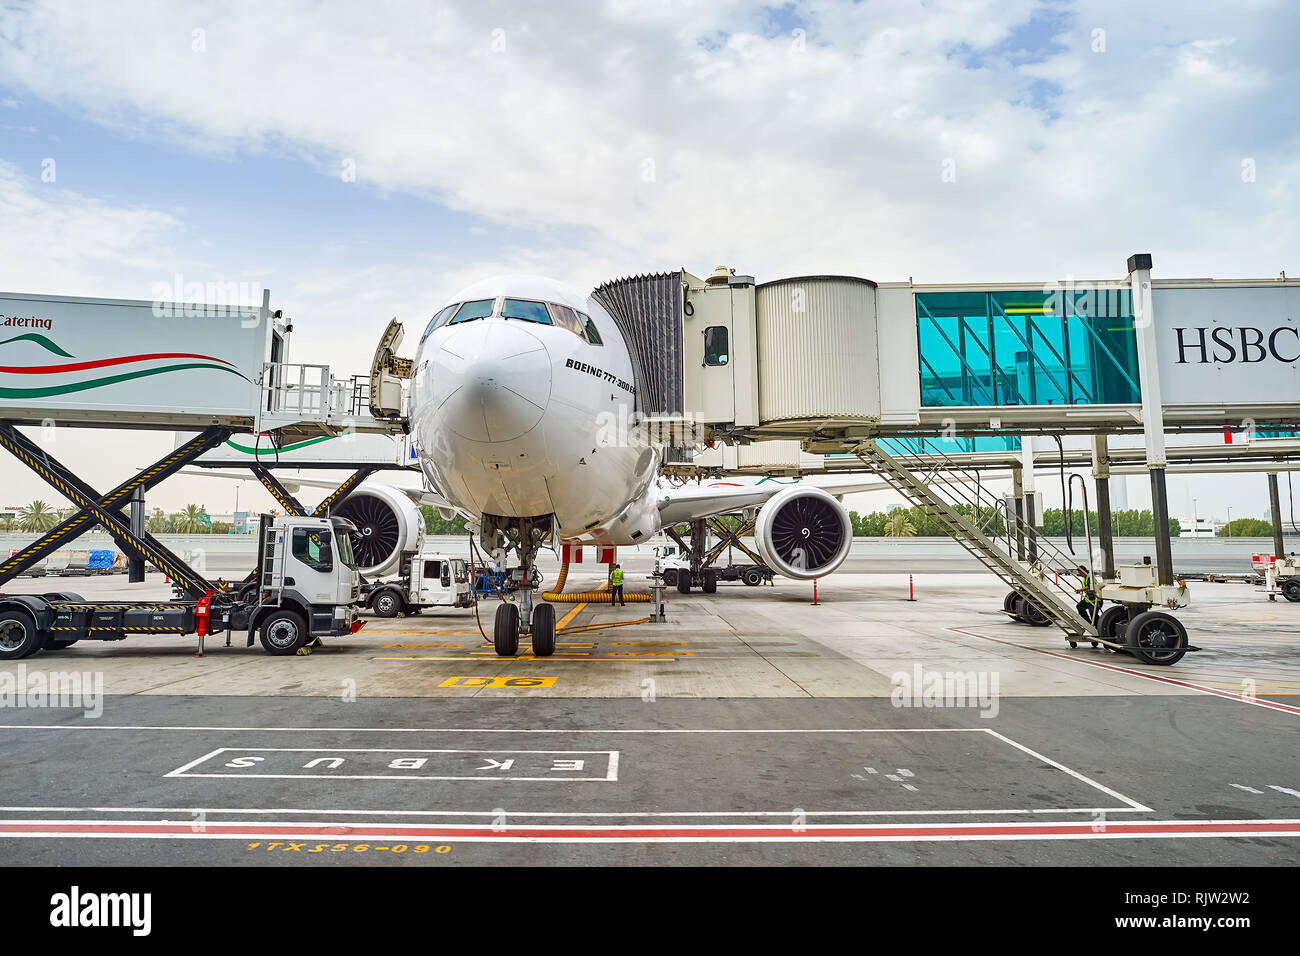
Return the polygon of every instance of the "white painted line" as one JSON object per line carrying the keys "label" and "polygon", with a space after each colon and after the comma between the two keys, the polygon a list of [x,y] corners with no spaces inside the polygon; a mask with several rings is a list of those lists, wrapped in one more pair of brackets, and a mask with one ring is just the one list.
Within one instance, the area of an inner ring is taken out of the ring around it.
{"label": "white painted line", "polygon": [[1146,812],[1155,812],[1149,808],[1056,761],[1046,757],[1015,741],[991,729],[986,729],[987,733],[1024,752],[1029,755],[1046,763],[1092,787],[1126,804],[1134,810]]}
{"label": "white painted line", "polygon": [[1163,676],[1126,667],[1083,658],[1076,655],[1053,651],[983,634],[962,627],[950,627],[949,630],[969,636],[1046,655],[1073,662],[1137,677],[1154,682],[1185,688],[1200,694],[1217,697],[1294,715],[1300,715],[1300,707],[1274,701],[1261,697],[1250,697],[1181,679]]}
{"label": "white painted line", "polygon": [[304,841],[313,837],[333,843],[397,838],[432,842],[587,843],[728,843],[1025,841],[1071,839],[1150,839],[1284,837],[1300,838],[1300,819],[1274,820],[1169,820],[1114,823],[1062,822],[843,824],[816,824],[798,828],[753,824],[742,825],[602,826],[562,827],[550,825],[508,826],[500,830],[480,825],[423,825],[379,824],[351,826],[342,834],[340,824],[251,821],[238,824],[207,823],[200,825],[170,821],[25,820],[0,822],[0,838],[264,840]]}

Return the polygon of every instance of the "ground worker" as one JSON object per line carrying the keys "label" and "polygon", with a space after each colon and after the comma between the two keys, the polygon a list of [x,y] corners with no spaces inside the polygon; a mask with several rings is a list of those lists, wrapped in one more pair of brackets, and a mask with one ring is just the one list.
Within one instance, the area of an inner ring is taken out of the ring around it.
{"label": "ground worker", "polygon": [[1086,567],[1079,565],[1077,570],[1081,578],[1081,587],[1075,590],[1082,596],[1077,606],[1078,611],[1087,621],[1092,621],[1096,618],[1097,602],[1097,596],[1092,587],[1091,575]]}
{"label": "ground worker", "polygon": [[625,606],[623,586],[624,576],[620,564],[614,564],[611,571],[611,607],[615,602],[616,598],[621,606]]}

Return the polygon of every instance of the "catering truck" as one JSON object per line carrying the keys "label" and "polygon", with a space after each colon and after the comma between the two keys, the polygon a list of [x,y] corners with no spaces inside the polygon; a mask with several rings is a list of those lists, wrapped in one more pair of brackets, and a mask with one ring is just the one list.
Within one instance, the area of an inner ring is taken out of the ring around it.
{"label": "catering truck", "polygon": [[205,635],[245,630],[249,647],[256,633],[268,654],[292,655],[318,637],[356,633],[365,623],[356,618],[356,604],[360,598],[360,576],[353,556],[351,538],[357,527],[340,517],[267,516],[259,533],[257,586],[235,595],[211,591],[195,600],[89,602],[73,592],[0,595],[0,660],[22,659],[43,650],[61,650],[83,640],[122,640],[129,634],[198,635],[201,652]]}

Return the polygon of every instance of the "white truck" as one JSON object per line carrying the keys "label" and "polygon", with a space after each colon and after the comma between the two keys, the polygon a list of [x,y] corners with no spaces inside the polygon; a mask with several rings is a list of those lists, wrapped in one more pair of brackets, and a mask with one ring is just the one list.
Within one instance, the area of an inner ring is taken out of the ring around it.
{"label": "white truck", "polygon": [[[739,580],[749,586],[758,586],[773,579],[774,573],[767,565],[730,563],[725,566],[704,565],[699,574],[702,589],[709,593],[716,589],[716,582]],[[673,544],[655,547],[656,564],[668,586],[678,586],[680,591],[688,591],[690,587],[691,562]]]}
{"label": "white truck", "polygon": [[411,553],[403,557],[398,576],[395,580],[377,583],[371,586],[365,596],[365,605],[379,617],[391,618],[401,614],[414,614],[425,608],[438,607],[468,608],[474,604],[468,564],[465,559],[439,553]]}
{"label": "white truck", "polygon": [[357,530],[351,522],[341,518],[280,516],[261,524],[256,581],[235,594],[213,591],[197,600],[90,602],[71,592],[0,595],[0,660],[20,659],[43,650],[61,650],[83,640],[122,640],[128,633],[177,635],[196,634],[201,638],[221,631],[244,630],[250,647],[255,632],[269,655],[291,655],[318,637],[356,633],[364,623],[356,618],[354,605],[360,600],[360,577],[352,554],[351,537]]}

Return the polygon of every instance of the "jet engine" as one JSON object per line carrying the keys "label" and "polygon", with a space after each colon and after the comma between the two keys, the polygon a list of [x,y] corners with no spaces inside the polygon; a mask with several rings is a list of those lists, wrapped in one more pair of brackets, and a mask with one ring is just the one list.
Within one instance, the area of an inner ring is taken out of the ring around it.
{"label": "jet engine", "polygon": [[847,556],[852,542],[852,524],[847,510],[827,491],[811,486],[792,486],[767,501],[759,512],[754,531],[755,542],[761,557],[772,569],[785,576],[797,579],[809,579],[831,573],[839,567]]}
{"label": "jet engine", "polygon": [[423,544],[425,524],[421,510],[403,490],[379,483],[365,483],[332,510],[332,514],[350,520],[359,530],[353,537],[353,550],[360,572],[368,578],[378,578],[397,570],[402,553],[420,550]]}

